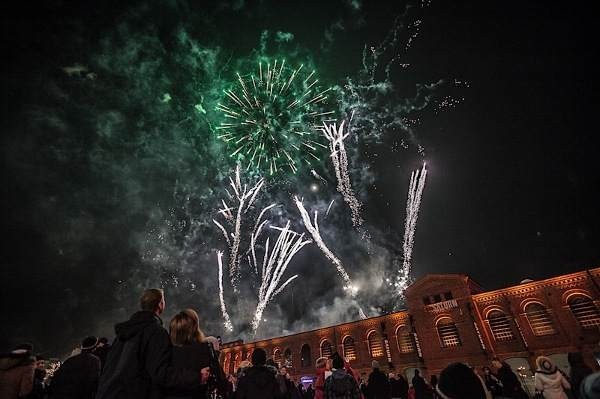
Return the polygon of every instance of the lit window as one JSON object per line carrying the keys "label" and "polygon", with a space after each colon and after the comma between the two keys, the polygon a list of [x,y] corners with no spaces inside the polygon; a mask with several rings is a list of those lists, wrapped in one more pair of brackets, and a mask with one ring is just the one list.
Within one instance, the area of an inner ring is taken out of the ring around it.
{"label": "lit window", "polygon": [[381,337],[374,329],[368,334],[367,338],[369,349],[370,354],[372,358],[382,357],[384,354]]}
{"label": "lit window", "polygon": [[556,333],[551,317],[547,310],[545,306],[537,302],[533,302],[526,305],[525,309],[525,313],[531,328],[535,336],[541,336],[552,335]]}
{"label": "lit window", "polygon": [[441,346],[444,348],[451,347],[461,346],[461,342],[458,330],[453,320],[449,317],[445,317],[438,320],[437,324],[437,328]]}
{"label": "lit window", "polygon": [[281,350],[279,349],[275,349],[273,353],[273,360],[279,367],[281,364],[282,359]]}
{"label": "lit window", "polygon": [[491,330],[495,340],[500,342],[513,340],[514,338],[510,322],[505,313],[499,310],[494,310],[489,313],[487,319]]}
{"label": "lit window", "polygon": [[332,348],[331,344],[328,340],[324,340],[321,344],[320,348],[321,352],[321,357],[329,358],[332,354]]}
{"label": "lit window", "polygon": [[412,334],[409,330],[407,326],[399,326],[396,331],[396,336],[398,344],[398,349],[400,353],[411,353],[415,352],[415,346],[414,339]]}
{"label": "lit window", "polygon": [[569,298],[568,303],[571,311],[582,328],[594,328],[600,324],[600,313],[597,307],[591,299],[585,295],[577,294],[579,295],[574,295]]}
{"label": "lit window", "polygon": [[354,340],[351,336],[346,336],[343,341],[343,349],[344,357],[348,359],[349,360],[355,360],[357,359]]}

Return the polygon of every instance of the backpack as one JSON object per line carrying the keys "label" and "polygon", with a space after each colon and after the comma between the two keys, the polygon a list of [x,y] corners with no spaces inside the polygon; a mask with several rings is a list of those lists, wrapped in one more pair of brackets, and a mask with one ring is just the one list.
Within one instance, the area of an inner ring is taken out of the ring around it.
{"label": "backpack", "polygon": [[352,393],[354,386],[354,381],[353,377],[349,375],[345,375],[344,378],[334,378],[331,376],[330,388],[330,392],[333,394],[333,398],[338,399],[352,399]]}

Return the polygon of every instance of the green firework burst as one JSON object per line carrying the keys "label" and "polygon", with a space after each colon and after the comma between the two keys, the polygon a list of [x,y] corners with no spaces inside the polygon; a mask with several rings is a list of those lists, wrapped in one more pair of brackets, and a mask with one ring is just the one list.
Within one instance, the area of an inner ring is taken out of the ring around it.
{"label": "green firework burst", "polygon": [[320,153],[327,147],[322,142],[321,134],[318,129],[322,122],[331,119],[334,112],[326,109],[328,96],[332,88],[323,89],[319,88],[315,71],[307,71],[303,64],[296,68],[289,67],[284,60],[272,62],[259,61],[255,72],[244,75],[237,74],[237,80],[230,89],[224,90],[224,96],[216,107],[222,117],[217,136],[228,144],[231,156],[245,166],[247,170],[266,171],[272,174],[285,170],[294,173],[303,165],[309,165],[320,160]]}

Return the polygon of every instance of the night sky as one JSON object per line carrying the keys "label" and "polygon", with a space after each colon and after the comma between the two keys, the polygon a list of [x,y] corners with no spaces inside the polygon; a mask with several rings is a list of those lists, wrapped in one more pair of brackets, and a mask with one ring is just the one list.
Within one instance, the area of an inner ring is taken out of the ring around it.
{"label": "night sky", "polygon": [[[347,1],[292,2],[239,0],[230,2],[104,2],[92,6],[66,0],[2,7],[3,53],[2,94],[4,251],[0,279],[0,350],[20,341],[32,341],[41,352],[62,354],[87,333],[111,336],[112,325],[130,315],[143,286],[164,285],[170,313],[188,305],[199,310],[208,334],[221,335],[214,250],[225,248],[211,222],[230,166],[206,132],[206,120],[192,112],[194,103],[210,99],[215,79],[230,78],[235,60],[250,56],[261,44],[261,32],[269,30],[271,43],[291,48],[296,58],[309,58],[326,83],[341,85],[361,69],[363,49],[382,42],[404,10],[403,2]],[[600,265],[600,172],[596,155],[597,47],[592,13],[584,8],[544,2],[500,2],[434,1],[422,10],[418,1],[405,20],[420,20],[418,35],[405,50],[406,33],[395,50],[407,68],[393,67],[390,78],[395,90],[389,97],[371,102],[374,114],[415,95],[417,85],[439,82],[423,109],[405,116],[416,121],[413,138],[384,128],[381,136],[357,137],[351,156],[353,185],[364,205],[363,215],[374,246],[362,249],[360,235],[348,222],[349,213],[338,196],[324,236],[358,280],[371,272],[380,277],[400,252],[409,174],[426,160],[429,173],[417,226],[413,259],[413,277],[431,273],[466,273],[488,290]],[[346,320],[353,314],[336,312],[343,304],[340,280],[316,248],[312,247],[294,261],[301,283],[292,286],[269,308],[263,336],[276,335]],[[311,193],[312,177],[300,174],[271,184],[272,198],[284,201],[297,191],[310,203],[328,203],[335,195],[334,182]],[[364,302],[376,310],[384,289],[365,279]],[[299,219],[290,204],[278,217]],[[293,33],[291,44],[280,41],[274,32]],[[159,101],[167,90],[174,99],[166,105]],[[169,239],[155,238],[168,225]],[[196,221],[183,228],[172,220]],[[165,257],[148,261],[158,250]],[[197,226],[193,236],[185,228]]]}

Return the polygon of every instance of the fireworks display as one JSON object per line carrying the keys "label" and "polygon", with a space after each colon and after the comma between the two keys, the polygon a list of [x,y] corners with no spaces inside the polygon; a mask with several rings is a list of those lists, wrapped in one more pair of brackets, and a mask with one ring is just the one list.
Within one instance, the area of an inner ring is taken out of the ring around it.
{"label": "fireworks display", "polygon": [[324,122],[321,129],[324,135],[327,139],[329,143],[330,156],[334,169],[337,181],[337,190],[343,196],[344,200],[350,208],[351,212],[352,222],[355,227],[362,225],[363,221],[360,212],[361,205],[356,197],[352,188],[348,171],[348,159],[343,139],[347,138],[349,133],[344,133],[344,127],[345,121],[343,121],[338,128],[336,123],[330,124]]}
{"label": "fireworks display", "polygon": [[394,285],[398,295],[402,295],[404,291],[410,283],[410,278],[412,254],[414,241],[414,237],[421,201],[423,191],[425,184],[427,173],[426,164],[424,163],[422,169],[414,171],[411,174],[407,199],[405,227],[403,243],[403,260],[402,265],[396,277]]}
{"label": "fireworks display", "polygon": [[286,64],[286,59],[276,60],[259,60],[256,72],[243,75],[236,73],[237,84],[223,91],[225,96],[216,108],[222,114],[222,120],[217,129],[219,138],[229,144],[230,156],[246,166],[247,170],[265,171],[272,175],[283,169],[288,172],[296,173],[303,163],[309,166],[314,162],[320,160],[320,154],[325,147],[315,129],[324,120],[328,120],[335,112],[325,108],[331,88],[320,89],[315,70],[309,71],[302,64],[295,69]]}
{"label": "fireworks display", "polygon": [[223,280],[223,270],[222,257],[223,253],[220,251],[217,252],[218,261],[218,265],[219,271],[218,269],[219,289],[219,297],[221,310],[224,321],[224,326],[227,331],[232,332],[233,330],[233,326],[229,315],[227,309],[224,297]]}

